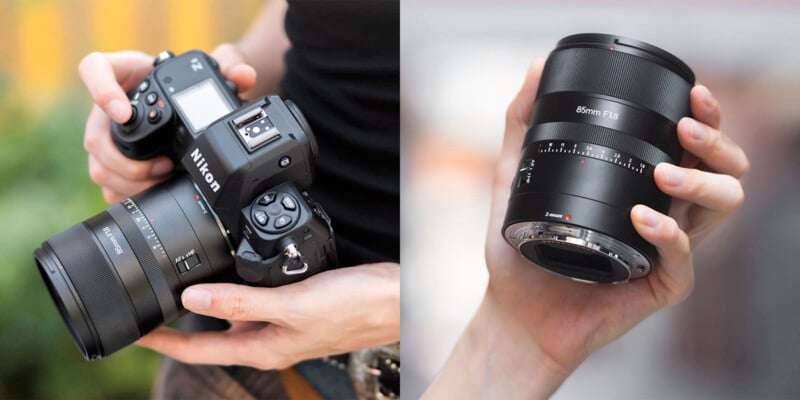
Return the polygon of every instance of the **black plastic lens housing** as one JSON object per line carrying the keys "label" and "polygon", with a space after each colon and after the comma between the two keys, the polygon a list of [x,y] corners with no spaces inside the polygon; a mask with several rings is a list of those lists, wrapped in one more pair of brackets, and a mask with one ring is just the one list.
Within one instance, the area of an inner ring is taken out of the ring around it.
{"label": "black plastic lens housing", "polygon": [[77,224],[45,241],[34,253],[37,266],[60,313],[85,359],[91,360],[103,357],[129,344],[161,324],[172,322],[183,313],[179,296],[184,288],[196,282],[233,280],[233,259],[227,239],[211,210],[195,186],[184,174],[159,186],[113,206],[81,223]]}
{"label": "black plastic lens housing", "polygon": [[560,40],[545,64],[529,128],[524,141],[518,173],[514,180],[503,230],[505,239],[531,261],[555,273],[584,281],[613,283],[646,276],[653,270],[657,250],[636,232],[630,220],[630,211],[635,204],[644,204],[663,213],[668,213],[671,198],[658,189],[653,178],[653,170],[659,162],[679,163],[682,155],[676,132],[678,120],[690,115],[689,94],[695,79],[692,70],[677,57],[647,43],[608,34],[576,34]]}

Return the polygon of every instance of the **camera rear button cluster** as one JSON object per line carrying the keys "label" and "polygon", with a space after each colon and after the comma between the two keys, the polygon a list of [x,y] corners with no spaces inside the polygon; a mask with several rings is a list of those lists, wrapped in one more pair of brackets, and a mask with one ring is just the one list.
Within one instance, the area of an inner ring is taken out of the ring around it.
{"label": "camera rear button cluster", "polygon": [[271,233],[278,233],[290,228],[299,217],[299,210],[297,201],[291,194],[270,192],[260,198],[252,210],[252,218],[259,229]]}

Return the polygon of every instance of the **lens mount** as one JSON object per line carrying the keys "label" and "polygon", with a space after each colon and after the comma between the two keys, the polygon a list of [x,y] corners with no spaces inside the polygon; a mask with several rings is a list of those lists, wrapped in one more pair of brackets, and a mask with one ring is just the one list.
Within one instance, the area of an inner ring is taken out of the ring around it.
{"label": "lens mount", "polygon": [[[651,271],[652,264],[642,252],[612,237],[596,231],[567,224],[544,221],[532,221],[515,223],[507,227],[504,235],[511,245],[518,249],[525,257],[554,273],[584,282],[620,283],[645,276]],[[556,254],[560,256],[556,261]]]}

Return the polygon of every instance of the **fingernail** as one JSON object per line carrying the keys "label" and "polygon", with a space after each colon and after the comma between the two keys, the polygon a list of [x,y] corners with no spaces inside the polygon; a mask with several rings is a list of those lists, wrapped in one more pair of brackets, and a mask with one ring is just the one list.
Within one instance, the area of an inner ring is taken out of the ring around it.
{"label": "fingernail", "polygon": [[679,186],[684,185],[687,179],[687,175],[685,171],[678,167],[673,166],[665,163],[664,172],[667,183],[673,186]]}
{"label": "fingernail", "polygon": [[181,297],[182,303],[185,308],[193,310],[206,310],[211,307],[212,297],[212,293],[208,290],[190,287],[185,290],[184,291]]}
{"label": "fingernail", "polygon": [[155,162],[152,168],[152,174],[156,176],[161,176],[165,175],[169,173],[173,170],[173,164],[171,160],[165,159],[160,159]]}
{"label": "fingernail", "polygon": [[648,227],[653,228],[657,226],[659,222],[659,218],[658,214],[654,211],[646,207],[639,207],[637,212],[639,221]]}
{"label": "fingernail", "polygon": [[118,122],[123,122],[127,120],[128,111],[130,110],[130,105],[126,104],[122,101],[115,99],[110,101],[107,107],[107,111],[110,117],[114,120]]}
{"label": "fingernail", "polygon": [[696,121],[690,118],[690,133],[692,138],[698,141],[704,141],[707,135],[706,129],[702,126]]}

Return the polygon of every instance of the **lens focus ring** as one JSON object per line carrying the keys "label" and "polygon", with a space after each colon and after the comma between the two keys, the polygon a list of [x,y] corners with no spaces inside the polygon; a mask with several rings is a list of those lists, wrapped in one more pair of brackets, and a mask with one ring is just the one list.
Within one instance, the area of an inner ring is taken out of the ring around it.
{"label": "lens focus ring", "polygon": [[658,113],[676,123],[682,117],[689,114],[689,104],[684,96],[691,88],[691,84],[670,70],[650,61],[626,53],[594,48],[567,48],[553,51],[548,59],[543,75],[549,78],[541,80],[538,97],[555,92],[582,92],[602,94],[623,99],[638,104]]}

